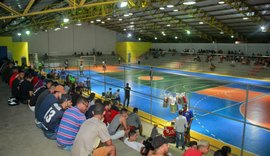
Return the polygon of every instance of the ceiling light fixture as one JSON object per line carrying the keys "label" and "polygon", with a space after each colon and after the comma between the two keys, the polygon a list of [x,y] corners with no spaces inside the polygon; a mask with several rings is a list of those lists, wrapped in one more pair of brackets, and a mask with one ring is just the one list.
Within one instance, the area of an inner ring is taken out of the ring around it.
{"label": "ceiling light fixture", "polygon": [[56,31],[57,31],[61,29],[60,27],[57,27],[53,30]]}
{"label": "ceiling light fixture", "polygon": [[188,35],[192,33],[188,30],[186,30],[186,32]]}
{"label": "ceiling light fixture", "polygon": [[130,16],[134,15],[132,14],[134,13],[129,13]]}
{"label": "ceiling light fixture", "polygon": [[231,35],[231,38],[234,38],[234,35]]}
{"label": "ceiling light fixture", "polygon": [[139,41],[141,41],[141,38],[138,38]]}
{"label": "ceiling light fixture", "polygon": [[176,37],[175,35],[175,39],[178,39],[177,35]]}
{"label": "ceiling light fixture", "polygon": [[132,37],[132,34],[130,33],[129,32],[127,36],[128,38]]}
{"label": "ceiling light fixture", "polygon": [[158,8],[161,10],[162,10],[166,9],[163,7]]}
{"label": "ceiling light fixture", "polygon": [[103,21],[100,23],[104,24],[106,22]]}
{"label": "ceiling light fixture", "polygon": [[199,22],[199,24],[205,24],[203,22]]}
{"label": "ceiling light fixture", "polygon": [[82,24],[80,20],[78,20],[76,24],[77,26],[81,26]]}
{"label": "ceiling light fixture", "polygon": [[24,33],[26,33],[26,35],[30,35],[30,31],[28,30]]}
{"label": "ceiling light fixture", "polygon": [[21,33],[17,33],[18,36],[21,36]]}
{"label": "ceiling light fixture", "polygon": [[68,29],[68,26],[64,26],[65,29]]}
{"label": "ceiling light fixture", "polygon": [[100,19],[96,19],[97,23],[98,22],[102,21]]}
{"label": "ceiling light fixture", "polygon": [[69,19],[68,18],[64,18],[63,21],[64,23],[68,23],[69,21]]}
{"label": "ceiling light fixture", "polygon": [[121,17],[119,20],[120,21],[122,21]]}
{"label": "ceiling light fixture", "polygon": [[123,31],[126,31],[126,29],[123,29]]}
{"label": "ceiling light fixture", "polygon": [[127,6],[128,4],[128,2],[127,1],[123,1],[120,3],[120,7],[123,8]]}
{"label": "ceiling light fixture", "polygon": [[157,40],[157,37],[153,38],[156,40]]}
{"label": "ceiling light fixture", "polygon": [[262,32],[266,32],[266,27],[265,26],[261,26],[260,28]]}
{"label": "ceiling light fixture", "polygon": [[167,27],[170,27],[172,25],[168,24],[167,23]]}
{"label": "ceiling light fixture", "polygon": [[173,8],[175,6],[173,5],[167,5],[167,8]]}
{"label": "ceiling light fixture", "polygon": [[130,24],[134,24],[134,22],[130,22]]}
{"label": "ceiling light fixture", "polygon": [[250,18],[246,17],[243,17],[243,20],[248,20]]}
{"label": "ceiling light fixture", "polygon": [[91,21],[89,22],[93,24],[94,22],[95,21]]}
{"label": "ceiling light fixture", "polygon": [[107,20],[111,20],[111,18],[107,18]]}
{"label": "ceiling light fixture", "polygon": [[175,9],[172,11],[177,12],[178,12],[178,9]]}
{"label": "ceiling light fixture", "polygon": [[128,14],[124,14],[124,17],[128,17],[130,15]]}
{"label": "ceiling light fixture", "polygon": [[218,4],[224,4],[226,2],[222,1],[219,1]]}
{"label": "ceiling light fixture", "polygon": [[196,4],[196,1],[194,0],[184,0],[183,4],[186,5],[192,5]]}
{"label": "ceiling light fixture", "polygon": [[221,30],[220,34],[224,34],[223,30],[222,32]]}

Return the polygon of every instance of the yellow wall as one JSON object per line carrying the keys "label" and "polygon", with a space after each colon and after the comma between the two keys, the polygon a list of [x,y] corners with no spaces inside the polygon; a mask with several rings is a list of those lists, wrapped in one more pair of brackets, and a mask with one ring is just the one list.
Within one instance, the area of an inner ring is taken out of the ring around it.
{"label": "yellow wall", "polygon": [[28,49],[28,42],[13,42],[12,51],[13,60],[15,61],[16,60],[18,61],[18,65],[21,65],[22,61],[21,63],[21,58],[24,57],[26,57],[26,61],[28,66],[29,66]]}
{"label": "yellow wall", "polygon": [[132,54],[131,55],[131,62],[135,62],[137,59],[139,57],[145,53],[149,51],[149,50],[152,46],[152,43],[150,42],[117,42],[116,45],[116,50],[117,54],[121,56],[127,63],[128,61],[128,53]]}
{"label": "yellow wall", "polygon": [[0,37],[0,46],[7,46],[8,52],[11,52],[12,53],[12,57],[14,61],[17,60],[19,65],[21,65],[21,57],[25,57],[26,58],[27,64],[29,67],[28,46],[28,42],[14,42],[12,41],[12,37]]}

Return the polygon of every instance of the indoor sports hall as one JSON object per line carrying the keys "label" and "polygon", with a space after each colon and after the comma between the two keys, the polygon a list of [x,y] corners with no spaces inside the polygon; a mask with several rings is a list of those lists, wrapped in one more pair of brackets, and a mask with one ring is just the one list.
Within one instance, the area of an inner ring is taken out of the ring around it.
{"label": "indoor sports hall", "polygon": [[[164,130],[177,120],[178,112],[186,108],[193,113],[190,135],[191,141],[206,140],[209,144],[209,152],[200,154],[213,156],[225,146],[231,147],[228,155],[239,156],[270,156],[270,120],[269,116],[270,104],[270,0],[264,0],[160,0],[99,0],[95,1],[87,0],[50,0],[46,1],[32,0],[5,0],[0,2],[0,24],[2,28],[0,32],[0,108],[0,136],[0,155],[20,156],[31,155],[45,156],[50,155],[64,156],[71,155],[71,152],[59,148],[57,141],[47,139],[36,125],[36,113],[31,111],[30,103],[31,99],[25,104],[20,98],[14,104],[9,100],[13,98],[13,89],[9,81],[15,73],[15,80],[21,72],[32,75],[33,93],[37,84],[42,80],[42,86],[50,80],[64,87],[65,91],[72,98],[71,90],[75,87],[74,92],[89,100],[91,92],[96,94],[95,100],[109,101],[120,109],[126,108],[131,115],[134,107],[139,109],[138,114],[142,121],[143,133],[145,137],[139,136],[137,141],[141,142],[151,136],[152,129],[157,125],[159,134],[164,135]],[[116,155],[123,156],[129,155],[134,156],[142,154],[127,146],[122,138],[111,141],[116,150]],[[181,156],[191,148],[187,145],[190,141],[185,140],[186,144],[185,149],[176,148],[176,143],[168,143],[169,147],[166,155]],[[130,96],[129,105],[125,108],[126,87],[128,83],[130,88]],[[27,75],[21,83],[27,80]],[[29,90],[29,96],[34,96]],[[110,91],[111,97],[106,96]],[[79,91],[75,88],[81,86]],[[119,100],[114,96],[119,95]],[[33,82],[36,76],[37,82]],[[195,149],[200,151],[199,146]]]}

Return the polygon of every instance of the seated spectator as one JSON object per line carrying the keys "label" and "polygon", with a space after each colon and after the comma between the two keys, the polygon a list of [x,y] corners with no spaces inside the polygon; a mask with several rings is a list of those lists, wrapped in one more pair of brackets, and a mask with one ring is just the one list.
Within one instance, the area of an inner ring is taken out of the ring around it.
{"label": "seated spectator", "polygon": [[112,120],[111,115],[111,102],[107,101],[104,101],[105,111],[103,123],[104,122],[107,126],[110,122],[111,123]]}
{"label": "seated spectator", "polygon": [[183,156],[202,156],[203,154],[207,154],[209,150],[210,145],[208,141],[204,140],[200,140],[197,144],[197,149],[191,148],[188,149],[184,152]]}
{"label": "seated spectator", "polygon": [[172,121],[170,126],[165,126],[163,132],[163,136],[167,138],[170,144],[171,143],[175,143],[176,141],[176,132],[174,128],[174,124]]}
{"label": "seated spectator", "polygon": [[49,80],[48,80],[46,84],[47,85],[40,86],[42,87],[37,88],[30,99],[29,107],[31,111],[35,111],[35,106],[38,98],[41,94],[43,92],[47,89],[51,87],[53,83],[53,81]]}
{"label": "seated spectator", "polygon": [[88,99],[89,101],[89,105],[91,106],[95,104],[95,93],[91,93]]}
{"label": "seated spectator", "polygon": [[130,128],[130,129],[135,130],[139,130],[139,132],[140,136],[145,137],[142,133],[143,129],[141,122],[140,116],[136,113],[138,113],[138,108],[134,107],[133,110],[134,111],[130,114],[129,115],[127,119],[127,123]]}
{"label": "seated spectator", "polygon": [[[94,109],[93,112],[94,112],[94,116],[90,119],[86,120],[81,126],[81,127],[76,137],[72,148],[71,155],[74,156],[85,156],[89,155],[96,156],[115,156],[116,154],[116,150],[114,145],[113,144],[105,124],[101,121],[105,113],[105,109],[103,105],[101,104],[97,104]],[[105,143],[106,146],[101,147],[97,148],[96,144],[100,144],[99,143],[101,139],[101,142]]]}
{"label": "seated spectator", "polygon": [[42,126],[40,126],[44,119],[44,117],[46,113],[49,109],[54,103],[59,103],[60,99],[62,98],[62,94],[66,94],[66,93],[63,86],[61,85],[59,85],[55,87],[54,92],[53,94],[48,94],[39,106],[38,109],[34,110],[36,111],[35,115],[36,113],[36,119],[39,124],[39,125],[36,126],[40,127]]}
{"label": "seated spectator", "polygon": [[87,119],[92,118],[94,114],[93,113],[94,107],[95,109],[96,104],[103,104],[101,100],[102,99],[97,99],[96,101],[95,99],[95,104],[90,106],[88,109],[85,114],[86,118]]}
{"label": "seated spectator", "polygon": [[11,95],[10,102],[9,100],[10,105],[17,105],[19,100],[19,86],[24,79],[25,74],[24,71],[20,71],[18,75],[11,84],[12,88],[11,89]]}
{"label": "seated spectator", "polygon": [[157,124],[153,124],[153,126],[150,137],[153,138],[161,134],[158,133],[158,128],[157,130],[158,125]]}
{"label": "seated spectator", "polygon": [[216,67],[212,62],[210,65],[210,70],[213,71],[214,71]]}
{"label": "seated spectator", "polygon": [[117,91],[113,93],[112,97],[113,103],[120,104],[120,89],[117,89]]}
{"label": "seated spectator", "polygon": [[72,105],[71,100],[63,100],[65,101],[60,104],[61,103],[55,103],[49,108],[44,117],[44,119],[42,123],[42,129],[45,136],[46,137],[49,139],[54,140],[56,139],[56,133],[58,129],[60,122],[65,110],[72,107]]}
{"label": "seated spectator", "polygon": [[19,98],[21,103],[25,104],[29,104],[31,96],[32,96],[33,92],[33,84],[32,86],[31,82],[33,78],[34,77],[30,74],[28,74],[25,79],[21,84],[19,88]]}
{"label": "seated spectator", "polygon": [[111,98],[112,96],[112,88],[108,88],[110,89],[106,92],[105,97],[107,98]]}
{"label": "seated spectator", "polygon": [[228,146],[224,146],[219,150],[217,150],[214,154],[214,156],[229,156],[231,152],[231,148]]}
{"label": "seated spectator", "polygon": [[129,131],[129,130],[127,126],[126,120],[128,116],[127,111],[127,109],[123,108],[120,112],[120,114],[116,115],[108,127],[109,134],[111,135],[112,140],[114,140],[124,137]]}
{"label": "seated spectator", "polygon": [[16,67],[14,67],[10,77],[9,78],[8,84],[10,88],[11,89],[12,89],[12,85],[13,81],[17,78],[18,74],[18,68]]}
{"label": "seated spectator", "polygon": [[59,149],[60,148],[64,150],[68,150],[70,151],[73,144],[73,142],[79,130],[82,123],[86,120],[85,113],[87,111],[89,104],[86,98],[80,97],[82,98],[79,98],[76,104],[76,106],[66,110],[61,120],[59,128],[57,132],[56,138]]}
{"label": "seated spectator", "polygon": [[169,149],[168,140],[162,136],[156,136],[158,137],[151,138],[143,142],[143,143],[145,147],[142,149],[141,154],[145,156],[165,156],[170,155],[169,153]]}
{"label": "seated spectator", "polygon": [[34,85],[34,91],[36,91],[36,89],[44,85],[45,77],[46,76],[40,76],[42,77],[38,78],[38,80],[35,84],[31,83]]}
{"label": "seated spectator", "polygon": [[142,143],[138,142],[137,141],[138,135],[136,131],[132,130],[130,132],[129,130],[128,137],[129,138],[125,138],[124,143],[128,146],[137,151],[140,152],[144,146]]}

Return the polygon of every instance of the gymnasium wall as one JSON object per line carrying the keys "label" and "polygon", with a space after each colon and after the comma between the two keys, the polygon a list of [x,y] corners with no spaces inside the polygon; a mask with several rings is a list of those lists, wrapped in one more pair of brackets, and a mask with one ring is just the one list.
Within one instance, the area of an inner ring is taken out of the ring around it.
{"label": "gymnasium wall", "polygon": [[112,51],[115,50],[116,36],[116,32],[105,29],[98,26],[93,25],[89,25],[85,23],[82,26],[70,25],[68,29],[63,28],[57,31],[51,30],[45,32],[41,32],[33,33],[29,36],[23,35],[22,34],[21,41],[27,41],[29,44],[29,53],[37,53],[43,55],[46,53],[53,56],[62,55],[70,55],[76,52],[84,52],[84,54],[93,50],[97,51],[101,51],[105,54],[106,53],[111,54]]}
{"label": "gymnasium wall", "polygon": [[160,48],[166,50],[174,48],[179,51],[183,51],[185,49],[194,49],[197,51],[198,49],[209,50],[219,50],[219,49],[223,50],[223,52],[227,53],[229,49],[230,50],[237,50],[235,51],[241,50],[239,51],[246,53],[244,54],[251,55],[254,51],[255,55],[256,53],[260,53],[265,54],[266,51],[270,52],[270,44],[262,44],[258,43],[250,44],[242,43],[244,44],[237,44],[219,43],[153,43],[153,48]]}

